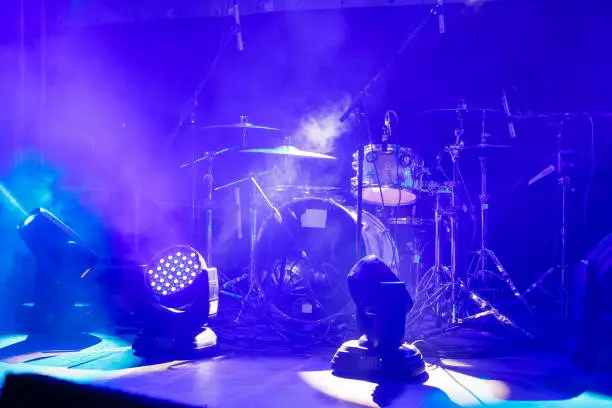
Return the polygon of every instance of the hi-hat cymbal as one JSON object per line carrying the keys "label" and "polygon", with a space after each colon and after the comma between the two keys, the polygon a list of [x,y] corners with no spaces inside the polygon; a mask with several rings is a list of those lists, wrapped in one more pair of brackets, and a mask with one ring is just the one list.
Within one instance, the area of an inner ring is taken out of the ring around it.
{"label": "hi-hat cymbal", "polygon": [[245,122],[240,122],[238,123],[222,125],[217,125],[199,126],[200,129],[246,129],[246,130],[250,129],[259,130],[275,131],[279,131],[282,129],[267,126],[257,125],[251,123]]}
{"label": "hi-hat cymbal", "polygon": [[255,153],[266,154],[281,155],[295,157],[305,158],[328,159],[336,159],[335,157],[324,154],[302,150],[290,145],[283,145],[273,148],[249,149],[239,151],[242,153]]}
{"label": "hi-hat cymbal", "polygon": [[480,144],[465,146],[462,148],[465,150],[492,150],[503,149],[511,148],[515,147],[510,145],[492,144],[484,143],[480,143]]}

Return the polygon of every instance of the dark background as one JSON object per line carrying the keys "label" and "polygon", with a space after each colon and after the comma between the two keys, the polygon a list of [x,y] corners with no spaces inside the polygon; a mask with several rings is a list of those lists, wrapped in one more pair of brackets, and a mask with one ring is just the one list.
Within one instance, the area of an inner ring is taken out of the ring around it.
{"label": "dark background", "polygon": [[[175,169],[194,149],[199,152],[229,144],[236,134],[182,131],[169,138],[181,112],[190,113],[190,95],[210,70],[210,75],[193,111],[199,124],[234,123],[244,113],[253,122],[284,128],[283,135],[254,133],[249,144],[259,147],[282,144],[282,136],[293,133],[308,114],[321,118],[338,113],[340,102],[355,94],[392,56],[429,8],[424,6],[366,8],[260,14],[242,17],[245,52],[237,52],[229,18],[205,18],[107,24],[76,29],[58,25],[66,9],[48,6],[45,42],[40,37],[41,20],[32,1],[24,39],[24,74],[20,82],[18,9],[9,8],[0,21],[2,67],[0,87],[0,126],[2,170],[6,183],[26,165],[60,175],[50,188],[56,201],[69,200],[97,204],[97,229],[130,222],[129,198],[120,198],[141,187],[148,207],[140,223],[150,235],[148,249],[138,254],[144,262],[151,251],[173,239],[184,238],[188,228],[184,214],[162,217],[165,223],[159,224],[160,201],[183,212],[188,198],[189,178]],[[477,5],[450,4],[445,7],[446,33],[440,36],[436,19],[432,19],[365,99],[371,132],[377,140],[385,109],[395,109],[401,121],[394,127],[394,142],[415,149],[431,164],[440,148],[453,141],[454,116],[417,113],[425,110],[454,107],[463,99],[469,106],[501,109],[500,89],[505,88],[514,114],[554,112],[611,112],[612,32],[612,8],[599,1],[496,1]],[[526,181],[555,160],[556,121],[527,118],[516,124],[517,139],[511,141],[503,119],[486,122],[495,142],[515,145],[514,150],[491,158],[491,244],[521,288],[552,263],[555,235],[558,231],[559,191],[554,174],[528,188]],[[572,261],[579,259],[612,228],[609,212],[610,130],[612,119],[594,115],[592,124],[586,116],[566,119],[563,131],[564,148],[576,151],[571,156],[572,193],[569,204]],[[309,173],[321,183],[346,187],[351,174],[350,162],[364,128],[357,125],[338,139],[332,152],[339,161]],[[250,171],[243,156],[230,155],[217,161],[217,184]],[[472,201],[477,201],[478,178],[476,157],[465,154],[462,167]],[[100,205],[101,198],[82,199],[93,187],[112,190],[114,205]],[[477,143],[480,130],[479,117],[467,120],[466,144]],[[93,227],[82,204],[79,218],[67,210],[65,215],[86,230]],[[4,241],[14,240],[12,218],[4,216]],[[108,248],[109,234],[91,235],[95,246]],[[175,234],[166,234],[171,222],[182,223]],[[471,239],[470,220],[465,216],[466,243]],[[107,220],[117,216],[117,206],[127,214],[111,223]],[[19,159],[25,148],[32,148],[36,154]],[[40,166],[39,153],[44,153],[45,162]],[[217,54],[218,64],[210,69]]]}

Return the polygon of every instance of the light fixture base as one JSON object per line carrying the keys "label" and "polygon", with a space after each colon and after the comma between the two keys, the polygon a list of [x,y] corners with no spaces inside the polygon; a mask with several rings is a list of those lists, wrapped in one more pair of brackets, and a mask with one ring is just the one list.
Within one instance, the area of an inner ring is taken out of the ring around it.
{"label": "light fixture base", "polygon": [[402,344],[397,350],[381,355],[375,350],[371,350],[359,344],[359,340],[351,340],[342,344],[335,354],[332,360],[332,371],[335,376],[376,381],[382,380],[405,381],[412,380],[422,375],[425,371],[425,364],[421,353],[416,347],[407,343]]}
{"label": "light fixture base", "polygon": [[146,329],[140,332],[135,339],[132,346],[135,355],[142,357],[152,357],[193,358],[204,357],[212,355],[217,351],[218,346],[216,333],[211,329],[206,327],[200,332],[195,334],[191,333],[182,333],[164,334],[156,333]]}

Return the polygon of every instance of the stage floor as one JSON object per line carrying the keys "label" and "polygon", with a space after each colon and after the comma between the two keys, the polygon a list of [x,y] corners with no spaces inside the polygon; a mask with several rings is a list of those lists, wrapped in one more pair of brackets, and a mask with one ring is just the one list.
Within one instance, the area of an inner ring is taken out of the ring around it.
{"label": "stage floor", "polygon": [[117,337],[91,333],[57,342],[15,334],[0,335],[0,383],[7,373],[39,373],[55,377],[198,406],[223,407],[314,407],[367,406],[436,407],[493,405],[507,407],[612,407],[612,398],[601,393],[607,387],[612,388],[612,377],[579,372],[563,355],[539,351],[490,358],[428,359],[428,377],[424,382],[409,384],[377,384],[333,377],[328,368],[334,349],[329,349],[298,355],[290,352],[227,350],[215,357],[196,361],[172,361],[146,362],[132,355],[129,341]]}

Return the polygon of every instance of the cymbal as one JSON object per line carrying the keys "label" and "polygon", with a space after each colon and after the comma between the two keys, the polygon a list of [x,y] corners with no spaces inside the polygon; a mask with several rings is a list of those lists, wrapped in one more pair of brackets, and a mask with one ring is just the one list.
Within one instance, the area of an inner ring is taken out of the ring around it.
{"label": "cymbal", "polygon": [[251,149],[242,150],[239,152],[244,153],[251,153],[270,154],[305,158],[328,159],[336,160],[335,157],[324,154],[302,150],[290,145],[284,145],[273,148]]}
{"label": "cymbal", "polygon": [[612,112],[569,112],[565,113],[545,113],[541,114],[537,113],[531,113],[516,115],[512,115],[511,118],[512,120],[517,121],[535,119],[557,119],[564,118],[587,117],[592,117],[603,118],[612,117]]}
{"label": "cymbal", "polygon": [[460,108],[457,107],[453,108],[446,108],[436,109],[424,111],[419,112],[419,114],[423,114],[442,113],[447,114],[449,113],[456,114],[459,112],[472,115],[477,114],[485,114],[506,115],[504,111],[496,109],[488,108]]}
{"label": "cymbal", "polygon": [[240,122],[238,123],[222,125],[217,125],[199,126],[200,129],[247,129],[245,130],[251,129],[258,130],[277,131],[281,131],[281,129],[267,126],[257,125],[251,123],[245,122]]}
{"label": "cymbal", "polygon": [[465,146],[462,148],[465,150],[473,150],[477,149],[484,150],[492,150],[501,149],[512,148],[515,146],[508,145],[492,144],[484,143],[480,143],[480,144]]}

